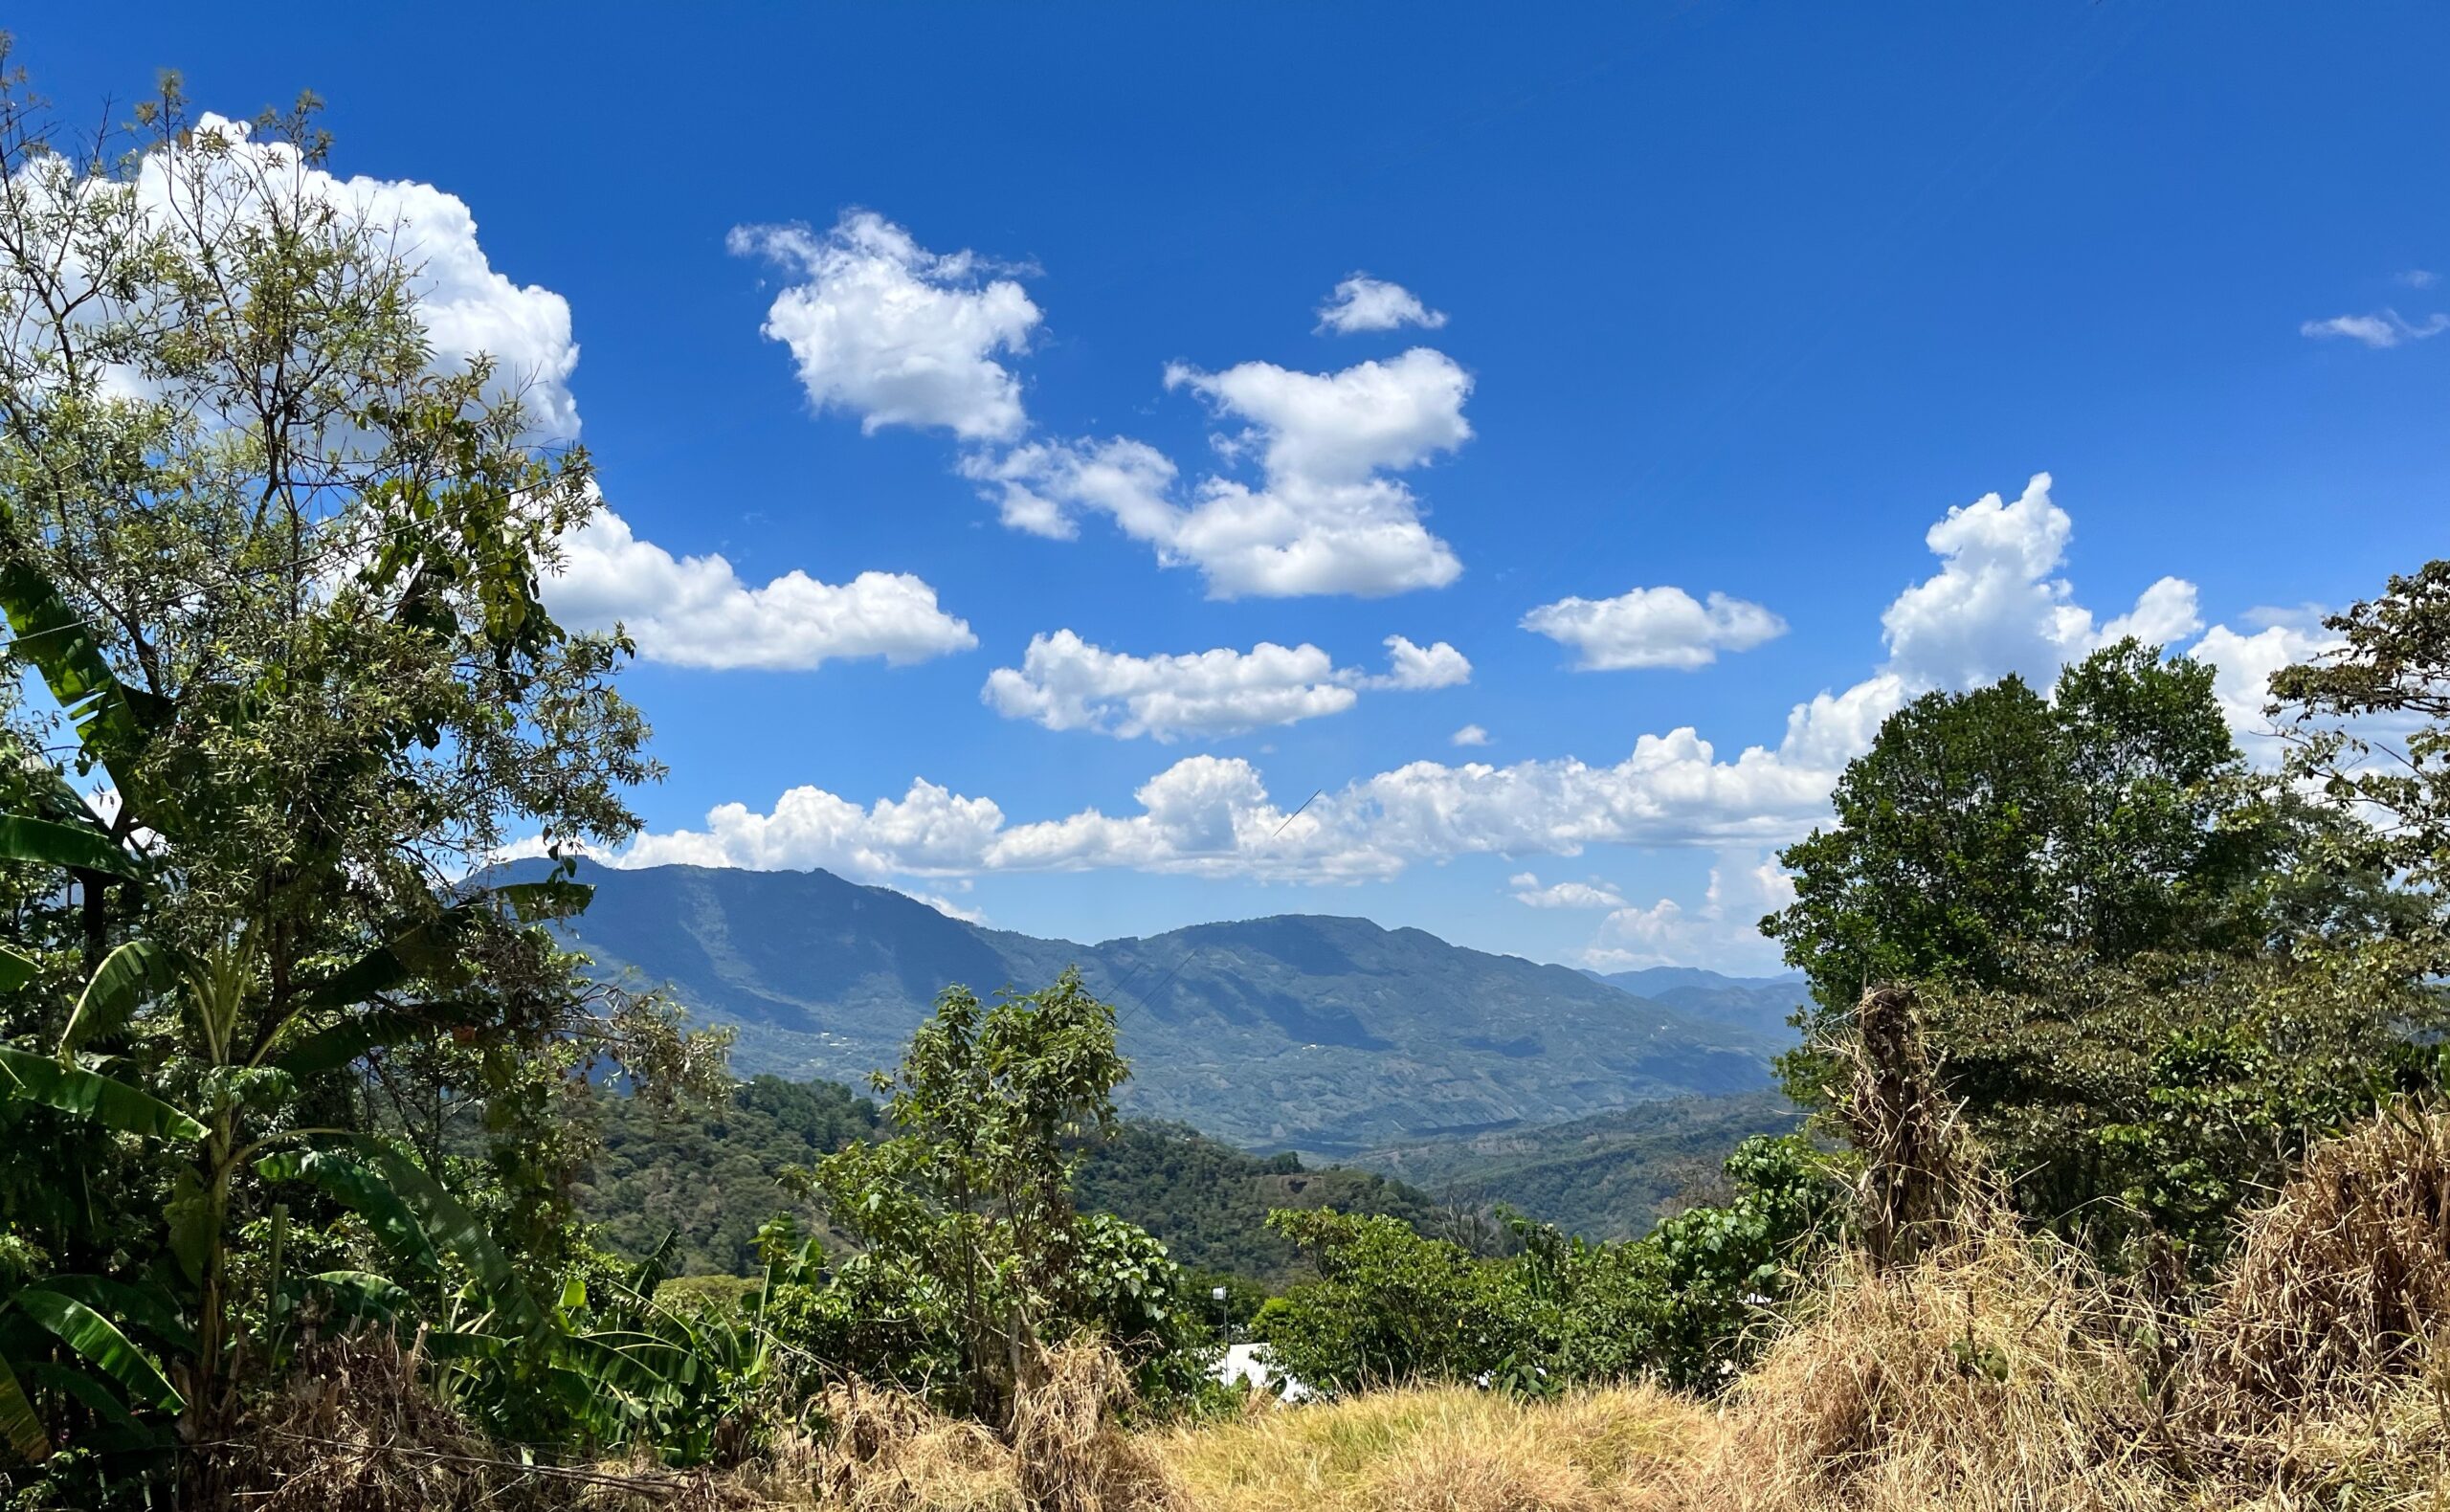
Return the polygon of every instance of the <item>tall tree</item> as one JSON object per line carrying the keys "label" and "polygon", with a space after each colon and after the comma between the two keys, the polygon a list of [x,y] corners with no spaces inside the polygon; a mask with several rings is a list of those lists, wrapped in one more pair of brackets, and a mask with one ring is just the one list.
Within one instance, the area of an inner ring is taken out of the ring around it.
{"label": "tall tree", "polygon": [[[658,1007],[590,986],[542,924],[586,900],[566,883],[490,896],[465,879],[509,838],[616,843],[635,828],[622,789],[655,775],[642,721],[612,686],[624,640],[565,634],[538,597],[565,537],[600,506],[586,454],[540,449],[517,393],[483,355],[436,352],[423,320],[420,271],[400,235],[323,174],[312,100],[246,128],[192,117],[172,78],[123,134],[78,145],[57,134],[19,73],[0,80],[0,605],[11,632],[0,656],[45,695],[0,705],[0,796],[7,804],[10,967],[0,1028],[13,1076],[0,1083],[0,1142],[53,1153],[62,1169],[11,1162],[0,1187],[8,1241],[66,1270],[177,1280],[194,1329],[180,1368],[191,1441],[210,1443],[233,1405],[227,1368],[245,1358],[242,1315],[280,1305],[262,1265],[231,1266],[232,1236],[276,1212],[261,1159],[329,1129],[415,1132],[441,1104],[480,1101],[494,1111],[498,1215],[549,1230],[563,1171],[537,1168],[589,1057],[610,1052],[652,1072],[702,1072],[708,1059]],[[147,1144],[107,1137],[112,1107],[142,1110],[103,1083],[179,1114],[118,1122]]]}
{"label": "tall tree", "polygon": [[2364,1111],[2411,1071],[2409,1053],[2434,1012],[2406,965],[2384,948],[2410,904],[2368,856],[2354,817],[2249,770],[2213,696],[2215,668],[2127,640],[2066,667],[2046,701],[2016,678],[1966,693],[1929,693],[1891,718],[1837,787],[1837,824],[1783,853],[1796,876],[1796,902],[1762,923],[1812,982],[1811,1041],[1784,1063],[1791,1091],[1807,1101],[1823,1095],[1859,996],[1873,984],[1914,985],[1944,1078],[2026,1212],[2119,1245],[2148,1230],[2189,1243],[2199,1259],[2217,1253],[2236,1207],[2277,1181],[2309,1134]]}

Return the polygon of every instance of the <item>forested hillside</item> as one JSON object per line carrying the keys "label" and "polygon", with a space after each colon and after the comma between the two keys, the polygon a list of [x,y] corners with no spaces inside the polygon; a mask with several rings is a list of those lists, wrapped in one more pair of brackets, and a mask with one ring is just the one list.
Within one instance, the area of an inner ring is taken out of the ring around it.
{"label": "forested hillside", "polygon": [[[1456,947],[1421,931],[1330,916],[1289,916],[1200,925],[1155,937],[1081,945],[978,927],[890,889],[857,885],[830,874],[669,866],[626,870],[583,864],[576,875],[596,889],[590,909],[567,923],[570,940],[610,978],[669,990],[702,1022],[738,1027],[734,1066],[796,1078],[854,1080],[891,1061],[944,986],[960,983],[981,992],[1048,980],[1070,965],[1123,1010],[1124,1047],[1141,1069],[1124,1095],[1133,1114],[1185,1123],[1240,1146],[1348,1153],[1370,1145],[1603,1111],[1654,1098],[1757,1090],[1769,1084],[1771,1056],[1792,1037],[1782,1014],[1690,1012],[1625,993],[1568,968]],[[544,875],[542,862],[506,868],[511,880]]]}
{"label": "forested hillside", "polygon": [[[826,1229],[822,1205],[778,1181],[781,1171],[880,1135],[879,1110],[872,1100],[837,1084],[757,1077],[710,1113],[680,1116],[635,1100],[610,1100],[601,1106],[604,1147],[576,1190],[581,1212],[625,1255],[639,1258],[675,1234],[674,1274],[758,1275],[757,1231],[775,1212],[791,1212],[817,1233]],[[1305,1271],[1293,1245],[1268,1230],[1265,1217],[1273,1210],[1322,1208],[1392,1215],[1428,1230],[1439,1226],[1440,1206],[1412,1185],[1369,1171],[1332,1167],[1310,1169],[1296,1155],[1253,1156],[1181,1126],[1134,1120],[1085,1143],[1075,1190],[1083,1208],[1126,1218],[1163,1241],[1175,1261],[1191,1270],[1278,1285]]]}
{"label": "forested hillside", "polygon": [[1759,1034],[1783,1044],[1794,1037],[1790,1019],[1810,1001],[1809,986],[1799,974],[1771,977],[1735,977],[1701,968],[1659,967],[1610,973],[1591,973],[1598,980],[1706,1021]]}
{"label": "forested hillside", "polygon": [[1354,1165],[1399,1178],[1446,1202],[1468,1207],[1500,1204],[1591,1239],[1626,1239],[1648,1232],[1675,1199],[1714,1200],[1723,1192],[1722,1163],[1747,1137],[1794,1132],[1804,1116],[1782,1093],[1766,1092],[1720,1097],[1665,1100],[1560,1123],[1528,1125],[1453,1139],[1385,1145],[1351,1157]]}

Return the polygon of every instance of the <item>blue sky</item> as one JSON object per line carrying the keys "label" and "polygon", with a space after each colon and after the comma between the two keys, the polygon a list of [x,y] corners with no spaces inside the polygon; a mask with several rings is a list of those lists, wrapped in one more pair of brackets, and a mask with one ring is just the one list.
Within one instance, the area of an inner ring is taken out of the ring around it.
{"label": "blue sky", "polygon": [[[75,119],[178,66],[201,107],[241,116],[311,86],[328,99],[337,173],[384,182],[431,248],[471,342],[527,360],[543,395],[572,410],[617,523],[574,544],[565,618],[629,622],[647,656],[628,678],[673,775],[637,798],[652,834],[635,858],[834,868],[1032,932],[1092,939],[1270,911],[1352,912],[1480,946],[1578,964],[1771,966],[1748,923],[1780,895],[1771,852],[1810,826],[1834,771],[1902,697],[2014,669],[2041,677],[2115,628],[2141,628],[2218,661],[2242,723],[2261,670],[2320,644],[2306,607],[2343,604],[2449,545],[2450,201],[2439,191],[2450,13],[2436,7],[2060,3],[1976,7],[1318,5],[615,9],[550,6],[58,10],[17,25],[18,56]],[[1370,278],[1339,332],[1321,311],[1355,274]]]}

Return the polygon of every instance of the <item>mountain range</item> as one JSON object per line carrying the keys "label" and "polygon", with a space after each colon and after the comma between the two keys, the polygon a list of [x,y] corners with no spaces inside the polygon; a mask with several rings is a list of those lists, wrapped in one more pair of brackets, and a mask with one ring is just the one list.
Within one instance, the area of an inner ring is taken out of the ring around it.
{"label": "mountain range", "polygon": [[1734,977],[1697,967],[1658,967],[1615,973],[1587,973],[1607,984],[1711,1021],[1750,1029],[1784,1043],[1796,1038],[1789,1018],[1809,1000],[1809,989],[1800,973],[1768,977]]}
{"label": "mountain range", "polygon": [[[1077,965],[1090,989],[1117,1006],[1121,1043],[1135,1071],[1121,1099],[1130,1113],[1179,1122],[1242,1147],[1343,1154],[1372,1146],[1585,1116],[1658,1098],[1763,1089],[1786,1036],[1698,998],[1680,1008],[1570,968],[1458,947],[1418,929],[1388,929],[1360,919],[1303,914],[1211,924],[1090,945],[1036,938],[963,922],[894,890],[857,884],[825,872],[764,872],[676,866],[619,870],[585,863],[579,877],[597,892],[567,932],[605,976],[667,989],[700,1020],[737,1027],[736,1072],[851,1081],[894,1063],[944,986],[1031,990]],[[547,862],[506,867],[516,877],[544,876]]]}

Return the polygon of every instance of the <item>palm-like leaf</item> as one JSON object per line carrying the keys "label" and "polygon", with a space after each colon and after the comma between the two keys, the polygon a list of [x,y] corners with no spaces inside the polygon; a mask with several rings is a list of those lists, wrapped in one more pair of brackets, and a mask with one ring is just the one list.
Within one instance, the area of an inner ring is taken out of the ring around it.
{"label": "palm-like leaf", "polygon": [[16,814],[0,815],[0,859],[85,870],[130,878],[140,874],[137,859],[99,830]]}
{"label": "palm-like leaf", "polygon": [[422,1273],[430,1274],[438,1268],[438,1256],[423,1224],[383,1175],[344,1152],[326,1149],[291,1149],[271,1154],[256,1163],[256,1172],[268,1181],[307,1180],[365,1219],[388,1250]]}
{"label": "palm-like leaf", "polygon": [[62,1034],[58,1052],[63,1061],[91,1039],[112,1034],[125,1024],[143,999],[167,989],[177,982],[181,967],[174,951],[148,941],[137,940],[122,944],[106,955],[88,981]]}
{"label": "palm-like leaf", "polygon": [[50,1444],[31,1400],[5,1357],[0,1357],[0,1442],[6,1442],[18,1457],[29,1463],[39,1463],[50,1456]]}
{"label": "palm-like leaf", "polygon": [[203,1139],[206,1131],[201,1123],[138,1088],[78,1066],[0,1046],[0,1099],[15,1099],[95,1119],[114,1129],[136,1136],[191,1141]]}
{"label": "palm-like leaf", "polygon": [[18,1291],[9,1304],[56,1336],[69,1347],[121,1385],[132,1400],[176,1412],[184,1408],[184,1400],[153,1359],[130,1341],[113,1322],[82,1301],[55,1291],[34,1287]]}

